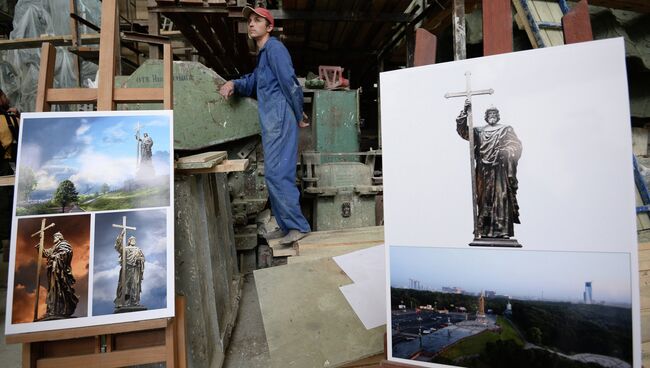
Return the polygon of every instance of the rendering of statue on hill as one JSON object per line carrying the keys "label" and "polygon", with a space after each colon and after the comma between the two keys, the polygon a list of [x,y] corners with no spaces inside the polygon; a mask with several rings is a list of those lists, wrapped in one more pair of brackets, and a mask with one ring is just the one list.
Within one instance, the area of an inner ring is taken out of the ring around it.
{"label": "rendering of statue on hill", "polygon": [[121,266],[121,270],[114,302],[115,308],[114,313],[128,312],[145,310],[148,309],[140,304],[140,298],[142,290],[142,284],[145,262],[145,258],[141,249],[136,246],[136,238],[133,236],[129,237],[126,246],[123,246],[126,235],[126,230],[124,227],[117,237],[115,243],[115,249],[119,254],[119,261]]}
{"label": "rendering of statue on hill", "polygon": [[154,142],[152,138],[145,132],[141,138],[140,135],[140,128],[138,127],[136,131],[135,140],[136,138],[138,146],[137,151],[138,156],[137,165],[137,173],[139,177],[141,177],[154,174],[153,168],[152,157],[152,149]]}
{"label": "rendering of statue on hill", "polygon": [[69,318],[74,312],[78,302],[78,298],[73,287],[76,281],[72,273],[72,269],[71,265],[73,257],[72,247],[59,231],[53,235],[53,240],[54,244],[51,248],[42,250],[42,257],[47,260],[47,280],[46,315],[40,320],[47,320],[65,318]]}
{"label": "rendering of statue on hill", "polygon": [[[484,118],[488,125],[473,128],[473,133],[475,172],[475,205],[476,209],[475,226],[475,241],[469,245],[480,245],[521,247],[514,237],[514,223],[519,224],[519,206],[517,200],[518,181],[516,176],[518,161],[522,153],[522,145],[511,126],[499,123],[500,119],[499,110],[495,107],[490,107],[485,112]],[[467,99],[463,109],[456,119],[457,127],[457,132],[464,140],[469,140],[468,118],[471,114],[471,101]]]}

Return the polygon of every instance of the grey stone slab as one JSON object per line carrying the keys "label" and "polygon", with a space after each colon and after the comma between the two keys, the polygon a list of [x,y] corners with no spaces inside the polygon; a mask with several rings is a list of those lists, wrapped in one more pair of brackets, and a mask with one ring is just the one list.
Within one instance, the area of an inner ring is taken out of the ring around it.
{"label": "grey stone slab", "polygon": [[271,368],[301,367],[335,367],[383,352],[384,326],[367,331],[339,290],[340,286],[347,285],[352,282],[330,257],[323,259],[257,270],[254,274],[271,361]]}

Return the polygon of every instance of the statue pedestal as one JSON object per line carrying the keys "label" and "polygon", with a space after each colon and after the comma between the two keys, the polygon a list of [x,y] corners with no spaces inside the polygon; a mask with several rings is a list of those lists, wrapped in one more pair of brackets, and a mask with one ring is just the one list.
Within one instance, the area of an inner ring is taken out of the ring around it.
{"label": "statue pedestal", "polygon": [[143,306],[121,306],[123,307],[118,307],[114,309],[114,314],[121,313],[126,313],[131,312],[142,311],[147,310],[147,308]]}
{"label": "statue pedestal", "polygon": [[507,239],[503,238],[476,238],[468,245],[472,246],[489,247],[500,247],[517,248],[521,248],[522,246],[516,239],[512,238]]}

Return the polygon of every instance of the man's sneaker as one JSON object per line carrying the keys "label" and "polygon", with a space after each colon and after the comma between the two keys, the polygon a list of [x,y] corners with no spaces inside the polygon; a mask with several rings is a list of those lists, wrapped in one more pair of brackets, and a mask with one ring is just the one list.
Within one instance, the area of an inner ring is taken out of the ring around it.
{"label": "man's sneaker", "polygon": [[305,237],[308,233],[303,233],[297,230],[293,229],[292,229],[280,240],[280,244],[283,245],[289,245]]}

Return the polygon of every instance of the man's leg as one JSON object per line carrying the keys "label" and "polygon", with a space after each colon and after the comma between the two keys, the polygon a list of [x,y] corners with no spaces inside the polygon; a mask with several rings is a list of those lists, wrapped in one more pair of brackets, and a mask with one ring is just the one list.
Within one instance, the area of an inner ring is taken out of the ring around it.
{"label": "man's leg", "polygon": [[296,230],[301,233],[306,233],[310,231],[310,227],[301,211],[299,200],[300,194],[296,185],[297,141],[297,125],[294,119],[288,119],[282,125],[282,129],[278,130],[276,134],[267,134],[263,136],[265,156],[265,175],[271,203],[272,210],[281,229],[286,232]]}

